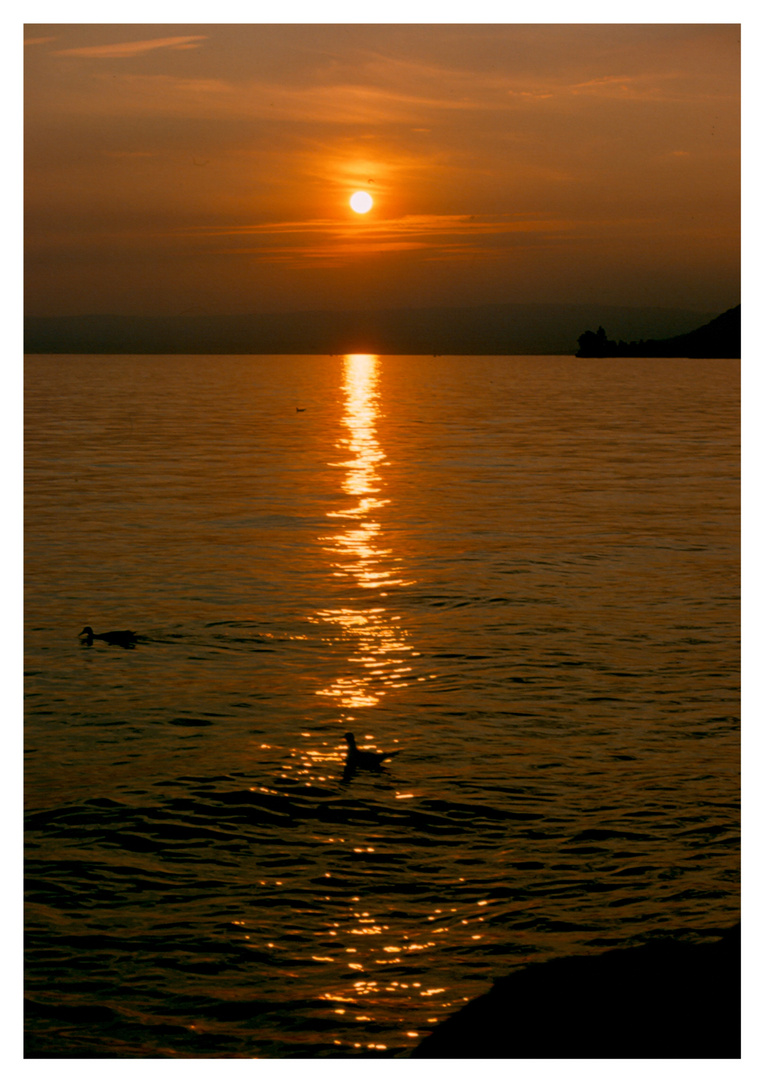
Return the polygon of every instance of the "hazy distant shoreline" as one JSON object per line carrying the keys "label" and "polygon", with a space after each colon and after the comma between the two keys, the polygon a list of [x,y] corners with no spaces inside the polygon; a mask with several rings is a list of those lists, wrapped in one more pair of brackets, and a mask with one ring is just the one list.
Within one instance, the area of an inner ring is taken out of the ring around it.
{"label": "hazy distant shoreline", "polygon": [[32,354],[319,354],[372,353],[383,355],[575,355],[579,336],[587,327],[605,324],[607,332],[620,339],[661,339],[689,333],[716,316],[717,312],[588,304],[496,304],[476,307],[389,309],[377,311],[307,311],[275,314],[146,316],[106,315],[30,316],[25,317],[25,352]]}

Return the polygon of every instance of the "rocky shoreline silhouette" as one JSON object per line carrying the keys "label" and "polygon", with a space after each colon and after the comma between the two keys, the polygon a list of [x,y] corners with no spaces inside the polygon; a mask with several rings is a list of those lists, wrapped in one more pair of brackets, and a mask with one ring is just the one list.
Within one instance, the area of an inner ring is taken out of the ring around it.
{"label": "rocky shoreline silhouette", "polygon": [[591,956],[569,957],[534,963],[496,981],[488,993],[477,998],[442,1023],[412,1051],[411,1057],[425,1058],[739,1058],[741,1051],[741,925],[716,933],[720,940],[702,943],[669,939]]}

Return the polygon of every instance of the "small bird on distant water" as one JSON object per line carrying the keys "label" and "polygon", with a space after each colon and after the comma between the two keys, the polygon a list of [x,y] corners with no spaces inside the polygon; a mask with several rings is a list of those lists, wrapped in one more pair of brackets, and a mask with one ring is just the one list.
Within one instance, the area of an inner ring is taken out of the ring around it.
{"label": "small bird on distant water", "polygon": [[103,640],[110,644],[116,644],[126,648],[132,647],[137,640],[137,636],[133,631],[127,630],[112,631],[96,635],[90,626],[85,626],[78,636],[84,639],[83,644],[92,645],[94,639]]}
{"label": "small bird on distant water", "polygon": [[383,762],[397,755],[401,751],[381,752],[357,749],[355,737],[352,733],[347,733],[344,737],[348,745],[348,749],[346,761],[346,769],[353,770],[358,768],[365,769],[378,770]]}

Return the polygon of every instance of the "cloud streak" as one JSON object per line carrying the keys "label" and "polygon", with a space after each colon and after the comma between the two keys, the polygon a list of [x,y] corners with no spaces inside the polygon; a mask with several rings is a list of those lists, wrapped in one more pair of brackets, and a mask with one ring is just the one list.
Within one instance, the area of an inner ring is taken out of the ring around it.
{"label": "cloud streak", "polygon": [[190,35],[182,36],[105,44],[94,46],[85,46],[58,50],[54,50],[54,55],[100,59],[118,59],[129,58],[144,53],[162,49],[177,50],[194,49],[199,47],[201,42],[207,40],[207,35]]}
{"label": "cloud streak", "polygon": [[570,232],[573,225],[569,221],[500,215],[491,217],[470,215],[407,215],[400,218],[370,223],[364,220],[357,223],[326,219],[274,222],[232,227],[217,227],[183,230],[183,235],[212,239],[227,238],[231,244],[213,249],[218,253],[238,256],[254,254],[263,261],[291,262],[295,265],[304,260],[343,264],[375,255],[414,252],[440,259],[491,258],[500,247],[511,246],[526,235],[557,235]]}

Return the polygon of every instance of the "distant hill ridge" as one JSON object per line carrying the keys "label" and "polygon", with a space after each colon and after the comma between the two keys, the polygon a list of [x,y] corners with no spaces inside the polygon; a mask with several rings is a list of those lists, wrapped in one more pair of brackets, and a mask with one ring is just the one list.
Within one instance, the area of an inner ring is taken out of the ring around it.
{"label": "distant hill ridge", "polygon": [[674,357],[697,358],[741,358],[741,308],[739,304],[706,324],[692,331],[663,340],[611,341],[601,325],[596,333],[585,331],[578,339],[579,348],[575,356],[584,358],[605,357]]}
{"label": "distant hill ridge", "polygon": [[620,307],[596,304],[494,304],[471,307],[391,309],[372,311],[307,311],[271,314],[234,315],[122,316],[117,315],[33,316],[25,317],[25,351],[29,353],[158,354],[341,354],[346,353],[483,355],[574,355],[580,327],[605,322],[619,337],[666,337],[687,332],[716,314],[675,309]]}

